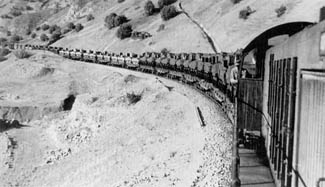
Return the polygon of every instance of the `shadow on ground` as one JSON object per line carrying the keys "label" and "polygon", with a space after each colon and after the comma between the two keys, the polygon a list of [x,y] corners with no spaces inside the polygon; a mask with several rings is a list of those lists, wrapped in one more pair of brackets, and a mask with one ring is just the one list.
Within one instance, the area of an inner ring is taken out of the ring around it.
{"label": "shadow on ground", "polygon": [[10,130],[11,129],[18,129],[28,127],[30,126],[26,125],[21,124],[16,120],[11,120],[13,121],[8,120],[4,120],[0,119],[0,133],[6,131]]}

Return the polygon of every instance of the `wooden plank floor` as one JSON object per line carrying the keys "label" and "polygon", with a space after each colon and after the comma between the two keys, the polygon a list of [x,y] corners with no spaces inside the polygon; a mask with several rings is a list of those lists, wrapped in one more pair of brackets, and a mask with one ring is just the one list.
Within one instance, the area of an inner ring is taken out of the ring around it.
{"label": "wooden plank floor", "polygon": [[266,163],[267,163],[266,158],[260,158],[256,153],[254,150],[247,149],[242,147],[240,147],[238,151],[239,151],[240,160],[239,177],[241,181],[241,186],[244,187],[276,187],[275,183],[273,178],[269,167]]}

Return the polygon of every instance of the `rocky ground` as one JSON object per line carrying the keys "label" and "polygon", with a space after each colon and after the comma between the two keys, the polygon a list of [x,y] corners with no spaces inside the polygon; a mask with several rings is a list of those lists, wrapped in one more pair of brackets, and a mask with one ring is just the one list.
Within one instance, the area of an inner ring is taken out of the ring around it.
{"label": "rocky ground", "polygon": [[[13,56],[9,56],[8,60],[0,63],[0,109],[1,117],[9,120],[0,120],[0,186],[162,186],[229,186],[230,182],[231,151],[232,139],[232,127],[218,107],[199,93],[186,86],[179,83],[147,74],[93,64],[88,64],[67,60],[47,52],[36,52],[33,56],[25,60],[19,60]],[[196,111],[196,107],[200,108],[206,123],[206,127],[201,127]],[[20,120],[15,122],[12,118]]]}

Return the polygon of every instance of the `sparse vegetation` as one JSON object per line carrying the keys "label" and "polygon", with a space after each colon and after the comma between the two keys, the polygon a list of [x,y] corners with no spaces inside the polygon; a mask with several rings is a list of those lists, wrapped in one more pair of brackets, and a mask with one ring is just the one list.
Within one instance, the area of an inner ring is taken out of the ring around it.
{"label": "sparse vegetation", "polygon": [[36,38],[37,34],[36,33],[32,33],[31,36],[31,38],[34,38],[32,39]]}
{"label": "sparse vegetation", "polygon": [[61,31],[61,28],[60,27],[56,25],[52,25],[51,27],[50,25],[49,32],[51,34],[55,31]]}
{"label": "sparse vegetation", "polygon": [[49,40],[49,37],[45,34],[43,33],[42,35],[41,33],[40,40],[44,42]]}
{"label": "sparse vegetation", "polygon": [[18,42],[23,39],[21,36],[14,34],[15,35],[11,36],[10,41],[10,43],[14,43]]}
{"label": "sparse vegetation", "polygon": [[78,23],[77,25],[76,23],[75,30],[77,32],[78,32],[82,30],[84,28],[82,24]]}
{"label": "sparse vegetation", "polygon": [[28,35],[29,35],[33,32],[30,31],[32,30],[28,28],[29,29],[27,29],[25,34]]}
{"label": "sparse vegetation", "polygon": [[133,33],[132,31],[131,38],[134,39],[144,39],[148,38],[152,36],[151,34],[147,32],[145,32],[141,31],[143,32],[135,31]]}
{"label": "sparse vegetation", "polygon": [[115,13],[111,13],[110,15],[106,16],[105,21],[105,26],[110,29],[114,28],[115,27],[114,22],[115,17],[117,17],[117,14]]}
{"label": "sparse vegetation", "polygon": [[69,22],[67,25],[67,28],[71,30],[75,29],[75,24],[73,22]]}
{"label": "sparse vegetation", "polygon": [[105,26],[110,29],[113,29],[111,28],[117,27],[123,24],[124,23],[128,22],[128,19],[124,16],[123,15],[119,16],[117,14],[113,13],[109,14],[111,15],[106,16],[105,21]]}
{"label": "sparse vegetation", "polygon": [[161,55],[162,54],[165,56],[167,56],[168,52],[169,54],[170,52],[167,48],[163,48],[161,51]]}
{"label": "sparse vegetation", "polygon": [[8,40],[5,38],[0,38],[0,46],[4,46],[7,45]]}
{"label": "sparse vegetation", "polygon": [[161,24],[158,29],[157,32],[159,32],[165,29],[165,25],[163,24]]}
{"label": "sparse vegetation", "polygon": [[155,7],[152,1],[151,2],[150,0],[146,2],[144,8],[146,16],[148,16],[153,15],[155,11]]}
{"label": "sparse vegetation", "polygon": [[21,15],[22,15],[22,14],[21,10],[20,10],[13,8],[10,10],[10,14],[13,16],[17,17]]}
{"label": "sparse vegetation", "polygon": [[0,56],[0,62],[7,60],[8,59],[2,56]]}
{"label": "sparse vegetation", "polygon": [[124,23],[126,23],[128,21],[126,17],[124,15],[120,15],[120,16],[115,17],[114,22],[115,27],[117,27],[123,24]]}
{"label": "sparse vegetation", "polygon": [[16,57],[20,59],[29,58],[31,55],[32,57],[32,54],[23,49],[21,50],[17,50],[13,52]]}
{"label": "sparse vegetation", "polygon": [[242,1],[243,0],[229,0],[234,4],[236,4]]}
{"label": "sparse vegetation", "polygon": [[164,6],[167,6],[177,1],[173,0],[158,0],[158,6],[161,10]]}
{"label": "sparse vegetation", "polygon": [[11,36],[11,32],[9,31],[7,31],[6,35],[9,36]]}
{"label": "sparse vegetation", "polygon": [[0,16],[2,17],[0,18],[5,19],[12,19],[12,17],[7,14],[4,14]]}
{"label": "sparse vegetation", "polygon": [[142,96],[142,94],[137,94],[133,92],[131,93],[127,93],[127,98],[129,102],[130,106],[132,104],[135,104],[141,100]]}
{"label": "sparse vegetation", "polygon": [[6,48],[2,47],[0,49],[0,57],[3,57],[9,54],[10,52],[10,50]]}
{"label": "sparse vegetation", "polygon": [[178,13],[175,6],[171,5],[167,5],[169,6],[164,6],[161,11],[161,16],[164,21],[166,21],[178,15]]}
{"label": "sparse vegetation", "polygon": [[246,8],[241,10],[239,13],[239,18],[244,19],[244,20],[248,19],[248,18],[251,14],[255,12],[256,11],[252,11],[252,10],[248,5]]}
{"label": "sparse vegetation", "polygon": [[95,19],[93,15],[92,14],[88,14],[86,18],[88,20],[86,21],[90,21],[94,19]]}
{"label": "sparse vegetation", "polygon": [[132,26],[129,24],[124,24],[122,25],[121,25],[117,31],[117,34],[116,34],[118,38],[120,38],[122,40],[126,38],[131,37],[132,33],[133,29],[132,31]]}
{"label": "sparse vegetation", "polygon": [[27,5],[26,8],[26,10],[31,11],[29,10],[33,10],[33,8],[32,7]]}
{"label": "sparse vegetation", "polygon": [[45,31],[49,29],[51,27],[47,24],[43,24],[42,26],[42,30]]}
{"label": "sparse vegetation", "polygon": [[67,28],[63,30],[63,34],[65,34],[71,31],[69,28]]}
{"label": "sparse vegetation", "polygon": [[57,30],[51,35],[50,43],[53,43],[60,39],[61,39],[61,35],[62,35],[61,31]]}
{"label": "sparse vegetation", "polygon": [[24,14],[15,19],[14,22],[15,31],[19,33],[24,33],[28,35],[31,31],[35,29],[39,23],[43,18],[41,14],[39,13],[32,13],[28,14]]}
{"label": "sparse vegetation", "polygon": [[277,17],[281,17],[286,11],[287,9],[287,7],[283,5],[280,5],[282,6],[276,9],[275,10],[275,11],[277,15]]}

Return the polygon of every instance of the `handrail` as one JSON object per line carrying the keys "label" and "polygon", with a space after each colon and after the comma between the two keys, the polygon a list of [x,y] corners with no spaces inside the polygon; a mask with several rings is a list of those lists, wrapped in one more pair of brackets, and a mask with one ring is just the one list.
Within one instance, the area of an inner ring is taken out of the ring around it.
{"label": "handrail", "polygon": [[321,177],[323,178],[320,178],[317,180],[316,187],[320,187],[320,183],[323,182],[325,182],[325,177]]}
{"label": "handrail", "polygon": [[299,171],[293,168],[292,167],[292,172],[293,170],[299,180],[301,181],[303,186],[306,187],[307,187],[306,183],[305,182],[299,172]]}
{"label": "handrail", "polygon": [[248,103],[240,99],[239,100],[237,96],[237,101],[246,105],[253,109],[257,112],[261,114],[262,114],[262,115],[264,119],[267,123],[267,124],[272,131],[272,127],[270,123],[265,115],[263,111],[261,111],[255,107]]}

